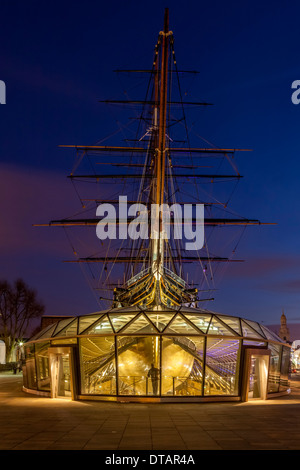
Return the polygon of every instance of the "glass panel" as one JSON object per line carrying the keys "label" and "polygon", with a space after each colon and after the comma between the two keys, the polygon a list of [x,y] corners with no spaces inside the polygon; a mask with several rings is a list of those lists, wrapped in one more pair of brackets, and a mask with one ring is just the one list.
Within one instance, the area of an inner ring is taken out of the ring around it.
{"label": "glass panel", "polygon": [[252,327],[252,329],[254,329],[259,335],[263,337],[265,336],[261,328],[260,329],[260,325],[256,322],[248,320],[245,320],[245,323]]}
{"label": "glass panel", "polygon": [[54,332],[54,335],[56,335],[66,326],[73,321],[73,318],[70,318],[66,319],[59,321],[56,328]]}
{"label": "glass panel", "polygon": [[289,375],[288,377],[289,372],[290,358],[290,348],[286,347],[283,346],[282,358],[281,363],[280,387],[280,391],[288,390],[289,386]]}
{"label": "glass panel", "polygon": [[211,319],[211,315],[191,314],[184,314],[186,318],[196,325],[203,333],[206,333]]}
{"label": "glass panel", "polygon": [[35,359],[34,350],[35,352],[34,344],[26,344],[25,342],[25,355],[26,367],[25,372],[26,370],[26,375],[25,379],[26,387],[30,389],[36,389],[37,387],[36,367],[35,363]]}
{"label": "glass panel", "polygon": [[268,347],[271,351],[270,364],[269,368],[268,391],[270,393],[279,391],[280,375],[280,360],[281,346],[279,345],[275,345],[270,343],[269,342]]}
{"label": "glass panel", "polygon": [[227,325],[231,328],[239,335],[241,335],[240,321],[239,318],[232,317],[226,316],[222,316],[220,319]]}
{"label": "glass panel", "polygon": [[98,336],[100,337],[86,338],[81,338],[79,342],[80,347],[81,379],[81,394],[112,395],[116,395],[116,378],[115,355],[115,344],[114,337],[110,336]]}
{"label": "glass panel", "polygon": [[56,329],[57,323],[53,323],[55,324],[51,325],[49,329],[42,334],[39,338],[39,339],[44,338],[50,338],[52,335],[55,329]]}
{"label": "glass panel", "polygon": [[174,320],[172,320],[171,324],[166,328],[165,333],[179,333],[190,334],[194,333],[199,335],[199,331],[195,328],[190,325],[181,315],[177,314]]}
{"label": "glass panel", "polygon": [[106,315],[103,317],[97,322],[91,326],[88,330],[83,333],[85,334],[102,334],[113,333],[113,331],[107,315]]}
{"label": "glass panel", "polygon": [[248,398],[249,400],[254,399],[263,399],[265,395],[266,388],[268,375],[268,366],[269,358],[265,356],[262,356],[254,354],[251,355],[250,370],[249,381]]}
{"label": "glass panel", "polygon": [[68,325],[56,335],[54,336],[72,336],[77,335],[77,331],[78,319],[76,319]]}
{"label": "glass panel", "polygon": [[50,328],[52,331],[54,326],[55,328],[57,323],[54,323],[54,325],[51,325],[51,324],[44,328],[31,338],[30,337],[30,341],[32,341],[36,340],[41,337],[45,336],[46,338],[46,332],[48,337],[49,334],[51,337],[51,332],[49,332]]}
{"label": "glass panel", "polygon": [[228,329],[228,328],[215,318],[213,317],[209,327],[208,334],[221,335],[234,336],[235,333],[232,331]]}
{"label": "glass panel", "polygon": [[112,323],[113,328],[115,332],[117,332],[121,329],[131,320],[137,315],[135,314],[120,315],[116,314],[110,314],[109,317]]}
{"label": "glass panel", "polygon": [[156,330],[145,316],[143,313],[121,332],[126,334],[131,333],[157,333],[157,330]]}
{"label": "glass panel", "polygon": [[154,324],[159,331],[163,331],[164,329],[168,324],[174,316],[174,314],[170,314],[154,313],[150,314],[148,312],[146,316],[154,323]]}
{"label": "glass panel", "polygon": [[259,363],[258,361],[258,357],[251,356],[250,371],[249,387],[248,392],[248,399],[256,398],[260,398],[261,394],[259,388],[259,384],[257,380],[258,375],[257,375]]}
{"label": "glass panel", "polygon": [[80,334],[85,330],[99,319],[103,316],[102,315],[98,315],[92,314],[94,315],[89,315],[82,317],[79,318],[79,326],[78,333]]}
{"label": "glass panel", "polygon": [[262,341],[257,341],[245,340],[244,338],[243,343],[243,345],[251,346],[255,348],[256,347],[266,347],[267,345],[267,343]]}
{"label": "glass panel", "polygon": [[45,343],[37,343],[35,347],[36,360],[37,372],[37,377],[38,389],[43,391],[50,391],[50,373],[49,362],[48,349],[50,346],[50,341]]}
{"label": "glass panel", "polygon": [[203,360],[203,352],[204,338],[200,336],[196,337],[185,337],[177,336],[175,337],[163,337],[162,346],[162,394],[176,396],[198,396],[202,394]]}
{"label": "glass panel", "polygon": [[49,329],[50,328],[49,326],[44,329],[35,334],[34,336],[30,337],[28,341],[32,341],[36,340],[41,336],[43,332]]}
{"label": "glass panel", "polygon": [[282,342],[282,339],[278,337],[275,333],[271,331],[267,328],[263,326],[262,327],[263,331],[265,334],[267,338],[267,339]]}
{"label": "glass panel", "polygon": [[205,395],[238,395],[239,370],[240,354],[240,341],[220,338],[208,338],[207,339],[206,359],[205,376],[205,386],[204,384]]}
{"label": "glass panel", "polygon": [[56,388],[56,397],[60,398],[67,397],[71,397],[71,382],[70,359],[69,354],[57,354],[55,359],[56,375],[57,379]]}
{"label": "glass panel", "polygon": [[159,336],[140,337],[118,337],[118,377],[119,395],[149,395],[151,396],[159,394],[160,383],[159,361],[160,363],[160,345]]}
{"label": "glass panel", "polygon": [[257,338],[261,339],[263,337],[262,334],[259,334],[248,325],[242,320],[241,322],[242,324],[243,335],[244,337]]}

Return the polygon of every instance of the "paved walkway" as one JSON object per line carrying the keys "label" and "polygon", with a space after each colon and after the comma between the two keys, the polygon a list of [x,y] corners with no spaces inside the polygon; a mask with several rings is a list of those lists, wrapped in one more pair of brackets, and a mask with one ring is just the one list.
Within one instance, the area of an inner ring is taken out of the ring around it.
{"label": "paved walkway", "polygon": [[0,374],[0,449],[46,450],[78,450],[82,449],[93,450],[101,449],[108,450],[217,450],[300,449],[300,382],[292,382],[292,391],[290,395],[272,400],[243,403],[160,404],[133,404],[81,401],[74,402],[61,399],[52,400],[27,394],[21,391],[22,375]]}

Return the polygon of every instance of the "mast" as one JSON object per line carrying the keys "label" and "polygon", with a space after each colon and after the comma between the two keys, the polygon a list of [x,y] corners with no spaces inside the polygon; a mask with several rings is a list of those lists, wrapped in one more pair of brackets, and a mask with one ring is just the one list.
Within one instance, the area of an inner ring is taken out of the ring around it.
{"label": "mast", "polygon": [[[166,7],[164,18],[164,30],[159,33],[162,38],[161,61],[160,88],[159,113],[158,146],[155,150],[156,162],[155,184],[156,188],[155,202],[156,206],[154,234],[155,239],[152,242],[152,270],[155,276],[156,281],[160,282],[160,279],[163,274],[164,252],[163,216],[160,210],[164,201],[166,146],[167,95],[168,81],[168,69],[169,47],[169,35],[172,34],[169,30],[169,11]],[[155,97],[158,93],[157,88],[158,84],[156,79],[155,86]],[[159,302],[158,298],[156,297],[156,301]],[[156,118],[156,109],[155,116]]]}

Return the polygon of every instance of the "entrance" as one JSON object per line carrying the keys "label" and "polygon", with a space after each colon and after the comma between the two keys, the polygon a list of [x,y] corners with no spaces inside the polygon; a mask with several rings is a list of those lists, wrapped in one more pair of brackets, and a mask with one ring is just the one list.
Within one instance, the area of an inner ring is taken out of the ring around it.
{"label": "entrance", "polygon": [[72,362],[72,352],[71,348],[65,347],[67,348],[61,347],[57,348],[49,348],[49,358],[51,374],[51,398],[61,398],[74,399],[73,383]]}
{"label": "entrance", "polygon": [[265,349],[254,349],[245,349],[244,376],[243,380],[242,395],[242,400],[245,401],[259,399],[264,401],[267,397],[267,389],[268,379],[269,363],[270,351]]}

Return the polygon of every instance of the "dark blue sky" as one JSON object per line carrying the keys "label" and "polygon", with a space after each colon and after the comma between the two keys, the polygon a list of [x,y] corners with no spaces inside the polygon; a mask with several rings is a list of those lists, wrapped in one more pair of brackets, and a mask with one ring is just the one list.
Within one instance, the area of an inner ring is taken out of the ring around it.
{"label": "dark blue sky", "polygon": [[280,1],[209,1],[170,1],[167,6],[161,2],[126,1],[105,2],[99,1],[72,2],[67,0],[46,2],[1,0],[0,58],[0,79],[5,81],[7,89],[7,104],[0,107],[0,158],[1,182],[0,277],[12,280],[20,276],[36,289],[47,307],[47,314],[82,314],[97,310],[97,304],[78,266],[61,263],[70,249],[62,231],[32,228],[32,224],[66,216],[78,209],[76,197],[65,177],[72,168],[74,153],[57,148],[60,143],[92,144],[117,130],[117,110],[104,110],[96,100],[110,98],[123,98],[122,83],[112,71],[117,68],[151,68],[153,49],[163,24],[164,7],[170,8],[170,28],[174,33],[177,63],[181,69],[194,69],[201,72],[191,84],[191,99],[202,99],[215,104],[211,109],[200,112],[197,118],[192,117],[194,131],[219,147],[251,148],[252,152],[239,154],[236,163],[243,178],[232,201],[231,208],[244,216],[278,224],[270,227],[247,228],[237,255],[247,261],[241,265],[230,266],[223,277],[213,303],[205,306],[214,310],[272,324],[278,323],[283,308],[290,324],[300,322],[300,243],[299,239],[300,219],[298,204],[300,197],[300,107],[291,103],[291,83],[300,78],[299,27],[300,4]]}

